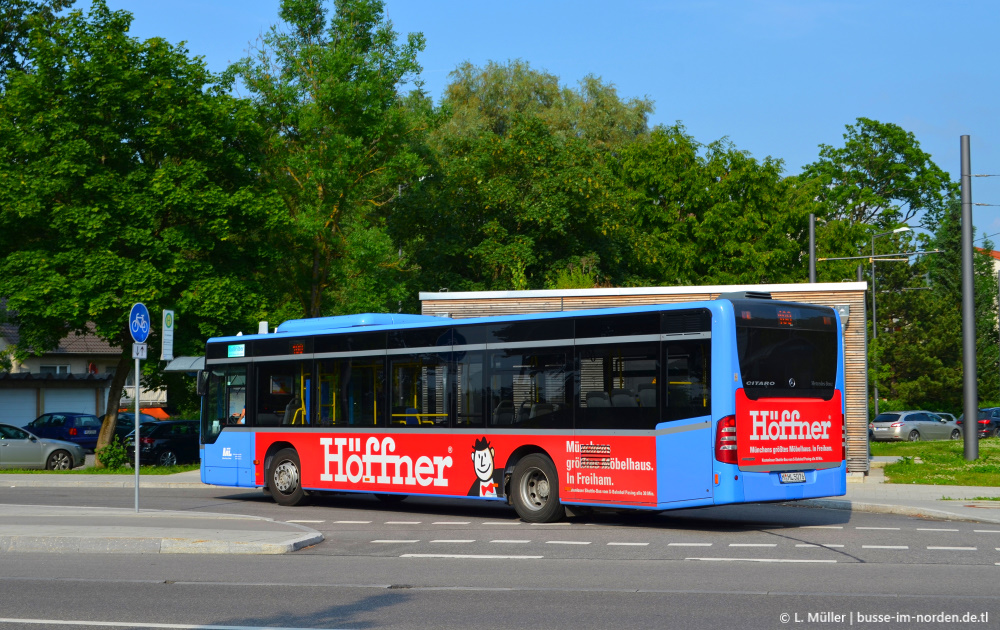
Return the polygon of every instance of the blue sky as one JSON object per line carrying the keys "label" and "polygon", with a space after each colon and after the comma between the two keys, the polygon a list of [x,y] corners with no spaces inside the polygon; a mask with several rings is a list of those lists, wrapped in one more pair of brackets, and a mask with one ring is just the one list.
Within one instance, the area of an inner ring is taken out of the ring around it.
{"label": "blue sky", "polygon": [[[840,0],[662,0],[573,1],[386,0],[387,13],[398,33],[423,32],[428,44],[420,59],[426,91],[439,100],[452,69],[465,60],[474,64],[520,58],[572,85],[589,73],[614,84],[623,98],[648,96],[656,103],[652,124],[682,123],[699,142],[706,143],[725,137],[757,158],[770,156],[784,160],[786,173],[793,174],[818,157],[818,144],[841,145],[845,126],[861,116],[894,123],[912,132],[936,163],[958,181],[960,135],[971,135],[972,173],[1000,174],[1000,68],[994,41],[1000,29],[1000,7],[995,0]],[[183,41],[215,71],[242,56],[249,43],[277,19],[279,0],[109,0],[110,7],[130,10],[135,16],[131,34],[141,38],[160,36],[174,42]],[[1000,177],[972,179],[973,202],[1000,205]],[[979,235],[1000,232],[1000,207],[975,207],[974,216]]]}

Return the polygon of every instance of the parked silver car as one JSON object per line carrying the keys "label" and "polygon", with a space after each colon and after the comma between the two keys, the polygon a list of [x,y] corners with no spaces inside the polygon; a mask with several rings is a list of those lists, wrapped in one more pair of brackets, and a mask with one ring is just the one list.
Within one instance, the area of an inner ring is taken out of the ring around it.
{"label": "parked silver car", "polygon": [[897,441],[906,440],[910,441],[948,439],[956,440],[962,437],[962,430],[955,422],[953,418],[950,420],[931,412],[920,410],[913,411],[898,411],[881,413],[870,423],[869,430],[871,439],[878,441]]}
{"label": "parked silver car", "polygon": [[85,464],[85,453],[83,448],[75,443],[47,438],[40,438],[22,428],[0,423],[0,468],[42,468],[52,470],[66,470]]}

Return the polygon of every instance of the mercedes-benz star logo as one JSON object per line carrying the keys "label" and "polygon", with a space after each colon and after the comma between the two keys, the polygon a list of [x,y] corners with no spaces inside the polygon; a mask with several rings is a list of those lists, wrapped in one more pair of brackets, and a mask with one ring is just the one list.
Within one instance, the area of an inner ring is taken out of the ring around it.
{"label": "mercedes-benz star logo", "polygon": [[795,380],[794,378],[790,378],[788,382],[789,386],[792,388],[794,388],[796,384]]}

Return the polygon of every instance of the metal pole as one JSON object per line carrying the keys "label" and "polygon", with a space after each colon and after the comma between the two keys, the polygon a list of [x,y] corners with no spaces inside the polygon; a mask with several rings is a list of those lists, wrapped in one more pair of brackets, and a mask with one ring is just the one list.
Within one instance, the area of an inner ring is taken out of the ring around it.
{"label": "metal pole", "polygon": [[[876,312],[875,277],[875,251],[874,247],[875,239],[875,235],[873,235],[871,241],[871,286],[873,323],[872,338],[872,346],[876,346],[877,333]],[[874,401],[874,413],[877,418],[879,411],[877,372],[873,379]]]}
{"label": "metal pole", "polygon": [[135,382],[134,387],[135,409],[135,421],[134,436],[135,462],[134,471],[135,477],[134,482],[135,512],[139,513],[139,474],[140,462],[139,458],[140,444],[140,403],[139,398],[140,366],[140,361],[137,357],[135,360]]}
{"label": "metal pole", "polygon": [[973,232],[971,186],[970,137],[964,134],[960,139],[961,161],[961,187],[962,299],[963,374],[964,388],[964,458],[969,461],[978,459],[978,394],[977,389],[973,257]]}
{"label": "metal pole", "polygon": [[816,254],[815,231],[815,215],[810,212],[809,219],[809,283],[816,283]]}

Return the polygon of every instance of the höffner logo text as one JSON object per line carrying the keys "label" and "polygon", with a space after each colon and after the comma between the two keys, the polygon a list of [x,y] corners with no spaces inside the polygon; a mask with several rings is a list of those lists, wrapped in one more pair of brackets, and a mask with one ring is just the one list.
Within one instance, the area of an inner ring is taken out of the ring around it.
{"label": "h\u00f6ffner logo text", "polygon": [[829,439],[829,430],[832,425],[832,421],[817,421],[801,420],[801,413],[797,410],[769,410],[750,410],[749,414],[752,422],[752,433],[749,437],[750,440],[772,441],[781,440],[824,440]]}

